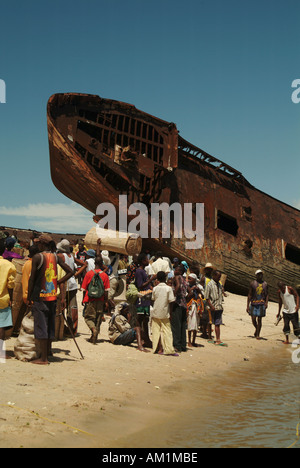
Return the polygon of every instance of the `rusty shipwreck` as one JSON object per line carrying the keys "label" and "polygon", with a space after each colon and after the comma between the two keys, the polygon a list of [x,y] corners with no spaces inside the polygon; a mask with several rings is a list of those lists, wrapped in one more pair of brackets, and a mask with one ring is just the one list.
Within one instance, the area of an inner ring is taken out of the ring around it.
{"label": "rusty shipwreck", "polygon": [[270,285],[271,298],[276,299],[277,280],[281,280],[296,287],[300,284],[300,211],[256,189],[236,170],[180,137],[175,124],[167,122],[139,110],[133,105],[92,95],[70,93],[52,95],[48,101],[47,112],[51,173],[54,185],[66,196],[95,214],[98,204],[110,201],[118,210],[119,194],[128,195],[128,203],[141,202],[149,206],[153,203],[205,203],[205,238],[203,248],[198,250],[185,250],[185,238],[153,239],[143,240],[145,248],[164,250],[165,254],[172,257],[176,256],[189,262],[196,261],[202,266],[207,262],[211,262],[227,276],[227,289],[243,294],[248,292],[249,284],[257,268],[263,268],[266,279]]}

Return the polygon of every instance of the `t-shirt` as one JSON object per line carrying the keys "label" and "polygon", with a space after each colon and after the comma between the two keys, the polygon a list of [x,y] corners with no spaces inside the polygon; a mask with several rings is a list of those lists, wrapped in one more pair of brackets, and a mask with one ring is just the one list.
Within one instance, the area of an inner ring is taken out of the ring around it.
{"label": "t-shirt", "polygon": [[87,273],[84,278],[82,285],[82,289],[86,291],[84,296],[83,303],[93,302],[97,301],[101,301],[104,302],[104,295],[100,298],[90,298],[88,295],[88,287],[95,273],[100,273],[100,276],[103,282],[104,287],[105,291],[109,291],[110,289],[110,284],[108,275],[99,269],[96,270],[92,270]]}
{"label": "t-shirt", "polygon": [[162,271],[166,273],[170,273],[170,266],[167,260],[161,259],[163,258],[159,258],[154,262],[152,263],[151,268],[154,274],[156,274],[160,271]]}
{"label": "t-shirt", "polygon": [[[65,253],[63,254],[64,258],[64,263],[66,263],[74,272],[76,269],[76,264],[73,255],[69,256]],[[67,291],[71,291],[79,289],[74,275],[67,281]]]}
{"label": "t-shirt", "polygon": [[78,251],[76,255],[76,258],[81,261],[85,262],[87,258],[87,254],[86,251]]}
{"label": "t-shirt", "polygon": [[162,319],[166,319],[170,318],[170,303],[175,302],[175,297],[172,288],[165,283],[160,283],[153,289],[152,296],[152,300],[154,301],[152,315],[153,318]]}
{"label": "t-shirt", "polygon": [[268,286],[266,282],[259,283],[259,282],[255,280],[251,284],[251,304],[254,306],[258,306],[265,305],[268,294]]}
{"label": "t-shirt", "polygon": [[205,289],[205,298],[206,300],[210,300],[213,306],[216,310],[223,310],[223,293],[222,286],[220,283],[216,283],[213,279],[207,285]]}

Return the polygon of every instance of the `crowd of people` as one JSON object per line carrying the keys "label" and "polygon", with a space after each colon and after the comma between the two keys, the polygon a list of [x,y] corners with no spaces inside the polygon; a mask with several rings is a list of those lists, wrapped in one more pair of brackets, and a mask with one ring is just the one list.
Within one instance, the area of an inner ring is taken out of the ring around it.
{"label": "crowd of people", "polygon": [[[34,335],[39,344],[40,357],[32,362],[39,364],[48,364],[51,353],[51,344],[56,339],[56,317],[62,314],[66,321],[65,334],[75,337],[78,330],[78,301],[82,302],[84,320],[91,334],[89,341],[93,344],[97,344],[102,322],[109,316],[108,335],[112,344],[126,346],[136,341],[138,350],[177,357],[189,349],[200,345],[196,340],[199,330],[201,338],[219,346],[227,346],[221,338],[222,319],[226,294],[221,273],[209,262],[202,268],[195,262],[189,265],[184,261],[164,257],[162,252],[156,252],[154,256],[146,251],[132,258],[103,250],[99,239],[95,250],[86,248],[83,241],[73,246],[64,238],[57,245],[49,234],[33,235],[25,258],[16,252],[20,246],[16,235],[0,231],[0,356],[3,351],[6,330],[13,328],[12,311],[13,290],[15,285],[16,269],[13,260],[23,258],[22,283],[23,300],[34,319]],[[252,320],[255,338],[260,339],[263,318],[266,314],[269,300],[268,286],[262,270],[257,270],[249,288],[246,309]],[[294,333],[299,339],[299,297],[294,287],[278,282],[278,322],[283,311],[285,343],[289,343],[292,323]],[[116,300],[124,284],[126,300]]]}

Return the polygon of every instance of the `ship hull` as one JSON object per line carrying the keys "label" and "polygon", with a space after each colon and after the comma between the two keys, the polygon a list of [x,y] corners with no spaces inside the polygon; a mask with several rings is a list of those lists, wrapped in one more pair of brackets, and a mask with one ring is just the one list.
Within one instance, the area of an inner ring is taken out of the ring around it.
{"label": "ship hull", "polygon": [[163,237],[164,226],[160,224],[159,237],[143,239],[143,247],[153,250],[162,250],[169,256],[203,265],[210,261],[227,276],[226,288],[246,295],[257,268],[262,268],[270,288],[270,297],[275,300],[277,296],[277,281],[282,281],[298,288],[300,272],[300,218],[298,210],[271,197],[256,189],[243,178],[242,174],[185,141],[179,136],[175,125],[161,120],[140,111],[131,105],[88,95],[69,94],[51,96],[48,103],[48,126],[51,174],[54,185],[67,197],[86,208],[94,215],[100,203],[112,203],[119,211],[119,194],[127,195],[128,205],[139,202],[149,207],[149,234],[151,222],[150,217],[152,203],[183,204],[204,204],[204,243],[201,249],[186,249],[187,238]]}

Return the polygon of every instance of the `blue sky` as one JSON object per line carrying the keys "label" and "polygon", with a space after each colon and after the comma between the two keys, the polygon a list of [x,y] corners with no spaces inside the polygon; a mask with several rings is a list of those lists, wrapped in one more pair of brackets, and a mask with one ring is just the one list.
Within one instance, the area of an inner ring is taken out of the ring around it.
{"label": "blue sky", "polygon": [[6,104],[0,104],[0,150],[2,166],[1,177],[0,225],[51,231],[84,233],[93,225],[90,214],[58,192],[51,182],[46,119],[47,99],[56,92],[75,92],[90,93],[131,103],[141,110],[177,124],[181,136],[240,171],[254,186],[287,203],[300,208],[300,157],[300,105],[291,101],[293,79],[300,79],[300,2],[296,0],[279,1],[275,0],[158,0],[147,1],[141,0],[34,0],[7,2],[0,1],[1,14],[0,49],[0,78],[6,82]]}

